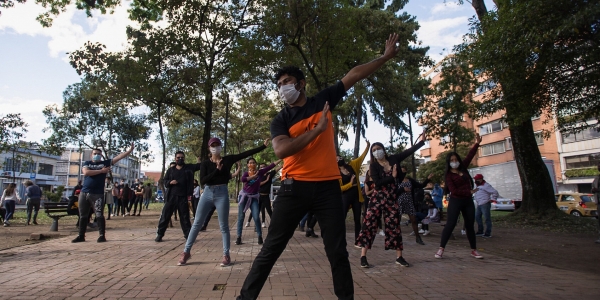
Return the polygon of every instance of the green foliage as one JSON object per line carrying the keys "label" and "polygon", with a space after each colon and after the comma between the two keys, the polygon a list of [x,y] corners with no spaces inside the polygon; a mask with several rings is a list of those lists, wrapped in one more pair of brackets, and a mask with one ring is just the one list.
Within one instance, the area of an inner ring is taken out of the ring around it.
{"label": "green foliage", "polygon": [[8,151],[12,149],[17,146],[19,142],[24,136],[27,131],[28,124],[21,118],[21,113],[17,114],[9,114],[0,116],[0,153]]}
{"label": "green foliage", "polygon": [[65,190],[65,187],[63,186],[58,186],[54,192],[50,191],[44,191],[43,193],[49,201],[54,202],[59,202],[61,199]]}
{"label": "green foliage", "polygon": [[49,127],[43,131],[51,131],[51,136],[44,141],[44,146],[47,151],[59,155],[68,145],[77,145],[89,148],[98,148],[102,150],[106,158],[112,158],[130,146],[132,142],[136,144],[136,149],[142,153],[148,151],[148,144],[142,141],[148,138],[151,130],[144,115],[129,113],[132,107],[124,105],[118,98],[112,98],[110,94],[104,94],[98,85],[106,84],[104,82],[83,80],[82,82],[69,86],[64,93],[64,102],[62,106],[54,105],[47,106],[43,112]]}
{"label": "green foliage", "polygon": [[579,177],[596,176],[600,175],[600,173],[597,168],[587,168],[583,169],[574,169],[566,170],[564,175],[568,178]]}

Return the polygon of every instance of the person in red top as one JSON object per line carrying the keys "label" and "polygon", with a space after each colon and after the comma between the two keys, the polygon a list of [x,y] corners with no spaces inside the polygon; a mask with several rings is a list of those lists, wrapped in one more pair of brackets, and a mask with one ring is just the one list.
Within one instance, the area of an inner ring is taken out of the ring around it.
{"label": "person in red top", "polygon": [[284,160],[281,179],[282,183],[275,202],[269,231],[260,252],[254,261],[237,299],[257,299],[275,263],[284,250],[298,223],[309,210],[318,218],[325,249],[332,271],[334,294],[340,299],[354,299],[354,289],[351,269],[346,248],[346,233],[341,191],[339,181],[341,177],[336,161],[336,152],[334,144],[334,132],[330,109],[334,109],[346,93],[355,83],[368,77],[398,53],[398,34],[391,34],[385,44],[385,50],[382,56],[370,62],[354,67],[337,83],[319,92],[313,97],[308,97],[305,92],[306,82],[303,71],[296,67],[286,67],[278,70],[275,79],[280,96],[287,104],[273,120],[270,127],[274,151],[277,157]]}
{"label": "person in red top", "polygon": [[448,198],[447,221],[442,233],[440,247],[434,258],[442,258],[445,247],[457,223],[458,217],[461,212],[463,216],[471,251],[472,256],[479,259],[483,258],[476,249],[476,238],[474,228],[475,207],[471,195],[477,191],[474,187],[473,181],[467,169],[471,161],[476,154],[481,141],[479,134],[476,134],[476,142],[473,146],[464,160],[462,160],[457,152],[451,152],[447,155],[446,162],[445,182],[446,187],[450,194]]}

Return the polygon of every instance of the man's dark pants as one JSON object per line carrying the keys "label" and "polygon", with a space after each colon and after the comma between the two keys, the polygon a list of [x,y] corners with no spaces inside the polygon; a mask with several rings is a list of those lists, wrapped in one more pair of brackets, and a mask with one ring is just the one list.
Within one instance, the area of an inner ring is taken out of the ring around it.
{"label": "man's dark pants", "polygon": [[288,242],[293,235],[298,223],[309,210],[313,212],[318,219],[327,256],[331,265],[334,288],[334,292],[339,299],[353,299],[354,292],[352,275],[346,248],[346,233],[344,215],[342,205],[341,192],[338,179],[322,182],[305,182],[295,181],[293,185],[293,195],[285,195],[279,194],[273,205],[273,213],[268,233],[262,249],[255,259],[243,285],[238,299],[256,299],[268,277],[273,266],[285,248]]}
{"label": "man's dark pants", "polygon": [[179,211],[179,219],[184,236],[187,240],[187,238],[191,228],[191,224],[190,220],[188,202],[186,196],[171,196],[165,202],[159,222],[158,226],[157,235],[162,237],[165,233],[172,215],[175,211]]}

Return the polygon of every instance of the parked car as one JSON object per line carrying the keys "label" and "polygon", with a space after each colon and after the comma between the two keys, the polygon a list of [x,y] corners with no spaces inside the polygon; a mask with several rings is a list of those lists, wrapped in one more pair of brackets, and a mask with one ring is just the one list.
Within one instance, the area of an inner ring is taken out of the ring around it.
{"label": "parked car", "polygon": [[513,211],[516,209],[520,208],[521,204],[521,199],[512,199],[501,197],[491,201],[491,210]]}
{"label": "parked car", "polygon": [[595,202],[592,194],[574,193],[560,193],[555,195],[555,197],[558,208],[568,214],[579,217],[583,216],[592,217],[598,217],[597,209],[597,205]]}

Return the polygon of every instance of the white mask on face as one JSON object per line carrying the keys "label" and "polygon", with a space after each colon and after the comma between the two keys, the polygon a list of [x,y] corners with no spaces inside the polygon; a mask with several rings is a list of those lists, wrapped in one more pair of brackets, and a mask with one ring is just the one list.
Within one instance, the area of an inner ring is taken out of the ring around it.
{"label": "white mask on face", "polygon": [[288,104],[291,105],[296,102],[299,97],[300,93],[300,91],[296,90],[295,85],[296,84],[289,84],[285,85],[281,85],[279,89],[279,92],[280,98]]}
{"label": "white mask on face", "polygon": [[210,147],[210,150],[211,154],[215,155],[219,155],[221,153],[222,149],[222,147],[221,146],[218,146],[214,147]]}
{"label": "white mask on face", "polygon": [[385,156],[385,154],[383,150],[379,149],[380,150],[373,151],[373,156],[376,158],[374,159],[380,160],[384,158]]}
{"label": "white mask on face", "polygon": [[458,162],[450,162],[450,167],[454,169],[457,169],[460,165],[460,163]]}

